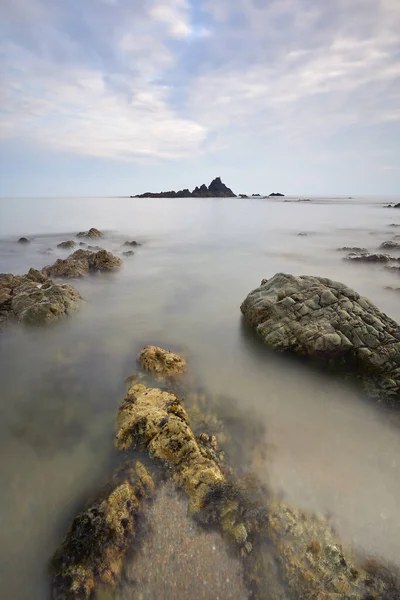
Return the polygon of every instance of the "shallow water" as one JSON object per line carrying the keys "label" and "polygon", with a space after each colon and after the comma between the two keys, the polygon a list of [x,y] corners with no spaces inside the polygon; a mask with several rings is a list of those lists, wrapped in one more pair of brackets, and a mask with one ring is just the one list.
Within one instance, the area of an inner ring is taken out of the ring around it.
{"label": "shallow water", "polygon": [[[80,312],[56,326],[35,330],[11,328],[0,335],[1,417],[0,421],[1,485],[0,511],[2,539],[0,550],[1,596],[18,600],[47,598],[46,565],[73,515],[104,480],[116,459],[112,448],[114,414],[124,395],[124,379],[135,370],[138,349],[151,342],[186,352],[192,375],[216,401],[223,395],[222,410],[229,414],[229,401],[265,426],[269,467],[261,462],[254,465],[259,475],[298,506],[330,513],[343,539],[382,559],[400,563],[400,433],[398,424],[364,399],[361,393],[344,382],[318,374],[289,359],[269,353],[242,322],[239,306],[249,291],[277,272],[320,275],[342,281],[373,301],[400,323],[400,294],[385,287],[400,287],[399,277],[378,265],[346,264],[336,247],[363,246],[375,251],[380,243],[399,234],[400,211],[384,208],[385,198],[342,200],[313,199],[308,204],[263,200],[213,199],[102,199],[46,199],[0,200],[0,271],[19,273],[51,263],[69,252],[56,249],[56,244],[73,236],[76,232],[94,226],[108,233],[100,245],[119,254],[123,241],[135,239],[144,243],[131,258],[126,258],[121,273],[95,277],[74,283],[87,301]],[[27,247],[15,243],[22,234],[34,238]]]}

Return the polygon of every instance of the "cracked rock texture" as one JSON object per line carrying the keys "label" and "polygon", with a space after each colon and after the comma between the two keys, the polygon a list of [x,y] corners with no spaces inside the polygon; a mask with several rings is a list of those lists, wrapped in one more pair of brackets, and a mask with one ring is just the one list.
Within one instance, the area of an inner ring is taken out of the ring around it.
{"label": "cracked rock texture", "polygon": [[249,294],[241,306],[244,317],[266,344],[281,352],[291,352],[351,373],[360,378],[369,396],[400,407],[400,328],[398,324],[382,312],[368,300],[341,283],[324,278],[307,276],[295,277],[291,275],[279,273]]}

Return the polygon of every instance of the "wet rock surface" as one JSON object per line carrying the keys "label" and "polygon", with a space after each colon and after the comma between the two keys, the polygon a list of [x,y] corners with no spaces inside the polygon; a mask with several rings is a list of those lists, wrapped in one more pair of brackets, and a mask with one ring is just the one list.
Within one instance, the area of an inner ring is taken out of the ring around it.
{"label": "wet rock surface", "polygon": [[186,360],[181,356],[168,350],[165,350],[159,347],[153,346],[146,346],[141,352],[139,356],[139,361],[143,369],[159,381],[169,380],[178,378],[186,372],[187,366]]}
{"label": "wet rock surface", "polygon": [[52,265],[44,267],[42,271],[47,277],[52,277],[78,278],[87,276],[89,273],[102,272],[109,272],[117,269],[123,264],[120,258],[105,250],[101,250],[94,252],[89,250],[79,249],[65,259],[59,259]]}
{"label": "wet rock surface", "polygon": [[76,237],[82,238],[86,238],[93,239],[100,238],[104,237],[104,235],[101,231],[96,228],[92,227],[94,228],[91,228],[87,231],[79,232]]}
{"label": "wet rock surface", "polygon": [[294,353],[335,369],[348,372],[361,380],[368,395],[399,407],[400,393],[400,326],[383,313],[368,300],[341,283],[324,278],[304,276],[300,277],[279,273],[248,295],[241,307],[244,317],[266,344],[279,351]]}
{"label": "wet rock surface", "polygon": [[55,322],[78,309],[82,300],[80,294],[71,286],[66,284],[60,285],[48,280],[46,274],[31,268],[25,276],[15,276],[11,274],[0,274],[0,327],[9,321],[16,320],[29,325],[38,325]]}
{"label": "wet rock surface", "polygon": [[153,479],[142,463],[138,461],[129,466],[124,466],[115,475],[109,489],[102,498],[74,519],[66,536],[51,562],[52,584],[52,600],[90,599],[101,590],[114,590],[120,581],[127,552],[131,547],[136,534],[138,515],[145,501],[153,495],[154,489]]}

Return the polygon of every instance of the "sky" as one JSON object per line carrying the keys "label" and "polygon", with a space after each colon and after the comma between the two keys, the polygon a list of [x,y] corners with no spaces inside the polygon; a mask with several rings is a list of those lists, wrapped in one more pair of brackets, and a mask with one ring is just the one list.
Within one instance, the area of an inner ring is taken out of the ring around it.
{"label": "sky", "polygon": [[90,196],[127,195],[151,191],[191,188],[220,176],[236,193],[336,194],[351,195],[400,194],[400,0],[167,0],[1,0],[0,15],[0,196]]}

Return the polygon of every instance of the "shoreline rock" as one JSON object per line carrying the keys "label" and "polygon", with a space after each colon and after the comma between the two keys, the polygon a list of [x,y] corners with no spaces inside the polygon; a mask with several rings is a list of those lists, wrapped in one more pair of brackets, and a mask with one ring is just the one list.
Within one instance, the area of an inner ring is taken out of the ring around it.
{"label": "shoreline rock", "polygon": [[177,192],[173,191],[161,192],[156,193],[148,192],[134,196],[130,198],[178,198],[201,197],[237,197],[230,188],[229,188],[222,182],[220,177],[216,177],[208,187],[204,184],[199,187],[195,187],[191,193],[189,189],[184,189]]}
{"label": "shoreline rock", "polygon": [[79,232],[76,236],[76,237],[83,238],[95,239],[104,237],[104,235],[101,231],[96,228],[92,227],[94,228],[91,228],[87,231]]}
{"label": "shoreline rock", "polygon": [[246,320],[266,344],[278,351],[296,354],[341,372],[346,372],[361,381],[367,394],[380,401],[400,407],[400,326],[367,300],[345,285],[325,278],[306,276],[296,277],[286,274],[278,273],[248,295],[240,307]]}
{"label": "shoreline rock", "polygon": [[384,263],[395,262],[399,260],[399,259],[386,254],[366,253],[352,253],[347,256],[342,260],[353,262],[376,263]]}
{"label": "shoreline rock", "polygon": [[52,576],[52,600],[91,599],[97,590],[104,588],[114,591],[121,579],[125,559],[134,541],[137,531],[137,519],[145,502],[151,498],[154,491],[154,482],[150,474],[139,460],[129,466],[124,466],[114,475],[110,490],[98,501],[74,519],[61,545],[52,559],[50,568]]}
{"label": "shoreline rock", "polygon": [[57,284],[50,280],[41,272],[31,268],[27,275],[15,276],[11,274],[0,274],[0,326],[10,321],[15,320],[28,325],[41,325],[47,323],[53,323],[76,311],[80,306],[82,299],[78,291],[68,284]]}
{"label": "shoreline rock", "polygon": [[76,242],[72,240],[67,240],[69,241],[64,241],[57,244],[57,247],[63,249],[70,249],[76,246]]}
{"label": "shoreline rock", "polygon": [[184,375],[187,369],[187,363],[185,359],[179,355],[167,350],[154,346],[147,346],[140,352],[139,361],[144,371],[151,374],[157,381],[172,381]]}
{"label": "shoreline rock", "polygon": [[44,267],[42,271],[47,277],[72,278],[80,278],[96,272],[110,272],[119,269],[122,264],[122,260],[118,257],[105,250],[101,250],[94,252],[89,250],[79,249],[65,259],[57,259],[55,263]]}

